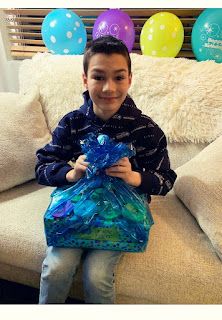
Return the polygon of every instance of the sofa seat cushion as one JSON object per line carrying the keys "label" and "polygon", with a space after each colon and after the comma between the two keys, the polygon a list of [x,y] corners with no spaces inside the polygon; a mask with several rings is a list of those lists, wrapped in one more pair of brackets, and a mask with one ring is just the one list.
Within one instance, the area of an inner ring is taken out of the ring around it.
{"label": "sofa seat cushion", "polygon": [[9,93],[0,93],[0,110],[1,114],[0,129],[0,182],[0,191],[2,191],[23,183],[34,178],[35,175],[34,170],[36,159],[35,153],[37,149],[48,142],[51,138],[42,110],[41,104],[38,102],[39,94],[37,87],[33,89],[25,94]]}
{"label": "sofa seat cushion", "polygon": [[[149,243],[145,253],[128,253],[124,254],[117,268],[116,282],[117,303],[128,301],[132,303],[140,301],[144,303],[222,303],[222,271],[220,259],[215,254],[212,246],[204,232],[200,229],[194,218],[181,203],[177,197],[172,192],[165,197],[152,197],[151,208],[155,223],[151,230]],[[39,186],[34,180],[0,194],[0,263],[12,265],[24,271],[25,269],[40,273],[41,265],[45,255],[46,246],[44,233],[43,216],[48,205],[53,188]],[[81,272],[80,268],[71,291],[72,295],[80,299],[82,291]]]}
{"label": "sofa seat cushion", "polygon": [[154,223],[151,230],[149,243],[145,253],[132,254],[132,253],[125,254],[117,269],[117,278],[116,283],[118,295],[133,297],[138,300],[144,301],[144,297],[146,297],[147,302],[168,304],[201,303],[222,303],[222,272],[221,263],[207,237],[198,225],[193,217],[172,191],[165,197],[153,197],[151,203],[151,212],[153,213]]}
{"label": "sofa seat cushion", "polygon": [[49,198],[52,191],[52,187],[44,187],[37,184],[36,181],[33,180],[24,184],[0,193],[0,262],[19,267],[40,272],[41,268],[41,264],[45,254],[46,244],[44,234],[43,215],[49,202]]}
{"label": "sofa seat cushion", "polygon": [[197,220],[200,226],[207,235],[208,236],[218,255],[222,259],[222,150],[222,136],[221,136],[209,145],[196,156],[188,162],[176,170],[178,176],[174,188],[177,195]]}

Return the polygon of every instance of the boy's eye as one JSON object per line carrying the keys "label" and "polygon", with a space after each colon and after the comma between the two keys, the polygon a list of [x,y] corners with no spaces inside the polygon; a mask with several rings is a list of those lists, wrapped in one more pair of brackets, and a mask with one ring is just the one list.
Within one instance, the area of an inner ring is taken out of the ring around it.
{"label": "boy's eye", "polygon": [[94,75],[92,78],[95,80],[99,81],[104,80],[104,77],[99,75]]}
{"label": "boy's eye", "polygon": [[120,75],[121,76],[117,76],[116,79],[118,81],[124,80],[126,78],[124,76]]}

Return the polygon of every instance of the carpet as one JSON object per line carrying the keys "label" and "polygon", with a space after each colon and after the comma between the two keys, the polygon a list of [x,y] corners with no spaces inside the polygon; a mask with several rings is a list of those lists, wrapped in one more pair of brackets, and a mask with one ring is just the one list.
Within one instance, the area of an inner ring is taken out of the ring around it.
{"label": "carpet", "polygon": [[[0,280],[0,304],[38,304],[39,289],[34,288],[24,285],[4,280]],[[66,304],[82,304],[85,302],[69,298],[66,300]]]}

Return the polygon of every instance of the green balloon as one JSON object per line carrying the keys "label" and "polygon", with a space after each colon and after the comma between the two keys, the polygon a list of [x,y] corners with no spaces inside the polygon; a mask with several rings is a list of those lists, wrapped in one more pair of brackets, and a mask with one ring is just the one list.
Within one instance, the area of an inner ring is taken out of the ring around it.
{"label": "green balloon", "polygon": [[191,41],[192,45],[192,49],[195,56],[199,61],[209,60],[213,60],[218,63],[222,63],[222,8],[211,8],[203,11],[198,18],[195,23],[192,30]]}

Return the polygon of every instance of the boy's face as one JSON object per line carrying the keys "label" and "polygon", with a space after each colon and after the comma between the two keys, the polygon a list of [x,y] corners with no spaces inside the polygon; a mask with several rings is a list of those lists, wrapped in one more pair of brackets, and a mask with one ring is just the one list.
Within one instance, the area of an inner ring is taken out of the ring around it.
{"label": "boy's face", "polygon": [[127,62],[124,56],[120,54],[113,54],[109,55],[101,53],[99,53],[92,56],[89,61],[88,72],[87,76],[83,73],[83,81],[86,88],[89,92],[91,98],[93,102],[93,109],[95,114],[104,121],[107,120],[115,114],[119,109],[121,105],[125,99],[129,88],[131,84],[131,80],[132,76],[129,74]]}

